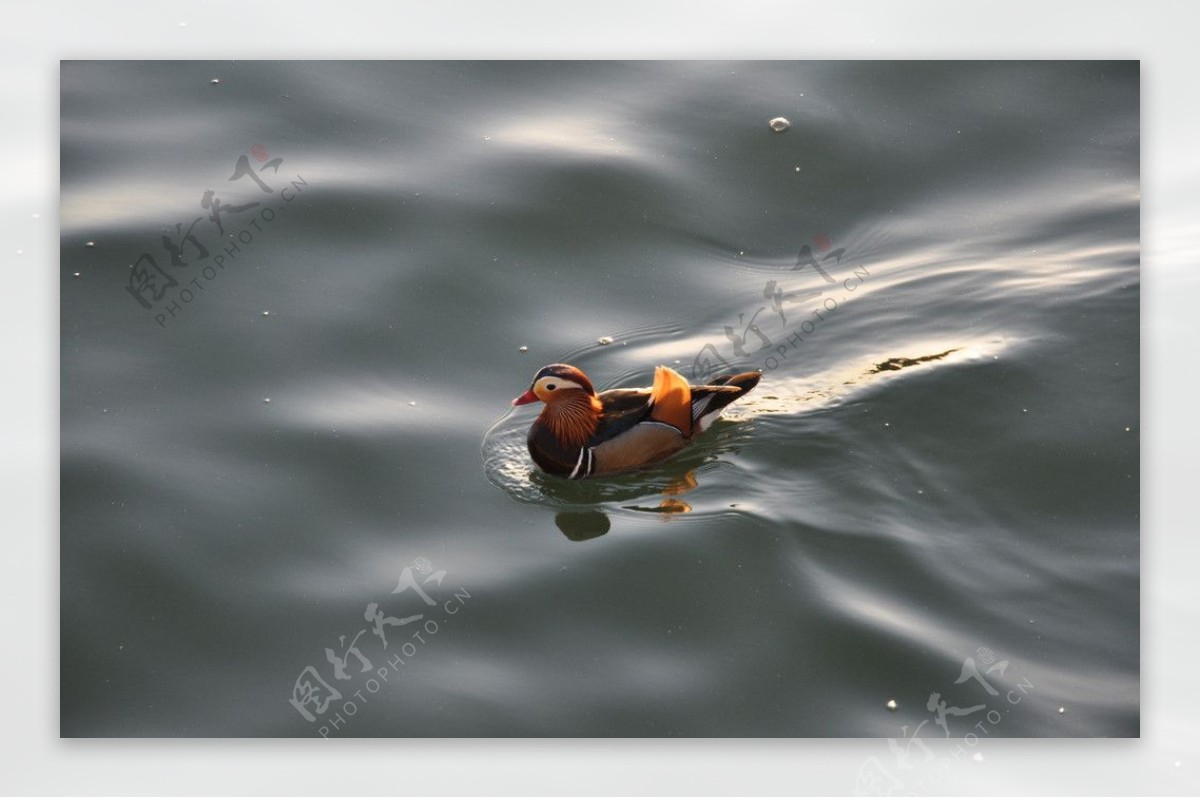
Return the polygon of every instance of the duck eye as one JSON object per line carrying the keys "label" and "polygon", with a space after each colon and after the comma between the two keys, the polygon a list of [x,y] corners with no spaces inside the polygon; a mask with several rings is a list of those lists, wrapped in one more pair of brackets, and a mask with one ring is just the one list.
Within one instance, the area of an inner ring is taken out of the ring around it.
{"label": "duck eye", "polygon": [[552,391],[556,389],[556,385],[554,384],[548,384],[545,389]]}

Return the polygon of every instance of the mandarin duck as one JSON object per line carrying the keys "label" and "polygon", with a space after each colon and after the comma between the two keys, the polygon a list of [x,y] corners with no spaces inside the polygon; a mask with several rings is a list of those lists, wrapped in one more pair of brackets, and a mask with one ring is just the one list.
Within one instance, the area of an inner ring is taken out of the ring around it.
{"label": "mandarin duck", "polygon": [[577,479],[629,471],[657,463],[688,446],[731,403],[755,388],[762,374],[756,371],[718,378],[710,384],[692,387],[681,374],[666,366],[657,366],[652,388],[610,390],[598,394],[583,371],[568,364],[551,364],[538,371],[527,391],[512,401],[513,407],[540,401],[546,404],[530,429],[527,446],[534,463],[547,474]]}

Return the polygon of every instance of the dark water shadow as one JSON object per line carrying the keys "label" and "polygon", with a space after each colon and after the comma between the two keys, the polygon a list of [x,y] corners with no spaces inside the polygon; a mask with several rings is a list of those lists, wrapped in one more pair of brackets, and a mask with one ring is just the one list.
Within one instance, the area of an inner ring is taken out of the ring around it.
{"label": "dark water shadow", "polygon": [[611,522],[607,514],[598,510],[593,511],[563,511],[558,513],[555,518],[556,525],[566,538],[575,542],[581,542],[597,538],[607,533],[611,527]]}
{"label": "dark water shadow", "polygon": [[[612,525],[607,513],[598,508],[591,510],[569,510],[559,511],[556,515],[555,522],[559,529],[568,539],[578,542],[597,538],[607,533]],[[677,478],[661,490],[661,497],[658,504],[653,506],[642,506],[635,504],[621,505],[622,509],[637,512],[659,514],[664,522],[679,514],[690,513],[692,509],[691,505],[678,497],[699,486],[694,469],[689,469],[681,477]]]}

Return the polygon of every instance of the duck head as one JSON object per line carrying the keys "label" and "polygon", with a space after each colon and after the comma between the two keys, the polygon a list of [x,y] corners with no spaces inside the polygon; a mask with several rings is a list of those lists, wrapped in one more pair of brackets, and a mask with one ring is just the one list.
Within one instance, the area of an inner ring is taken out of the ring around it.
{"label": "duck head", "polygon": [[534,430],[544,429],[564,448],[573,449],[584,445],[598,427],[603,405],[586,375],[576,367],[566,364],[551,364],[538,371],[527,391],[512,401],[514,407],[540,401],[545,404],[534,425]]}
{"label": "duck head", "polygon": [[540,369],[534,377],[528,390],[511,402],[514,407],[541,401],[552,407],[556,406],[561,402],[582,402],[590,405],[589,399],[595,397],[596,393],[590,381],[584,373],[576,367],[566,364],[551,364]]}

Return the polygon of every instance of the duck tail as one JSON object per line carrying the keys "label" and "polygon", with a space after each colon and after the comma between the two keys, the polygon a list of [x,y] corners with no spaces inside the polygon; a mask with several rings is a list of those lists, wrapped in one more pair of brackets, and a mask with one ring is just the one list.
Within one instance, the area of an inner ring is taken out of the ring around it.
{"label": "duck tail", "polygon": [[690,438],[693,431],[693,423],[690,386],[685,378],[677,372],[666,366],[657,366],[655,372],[654,382],[651,392],[651,404],[650,419],[677,428],[685,438]]}
{"label": "duck tail", "polygon": [[741,389],[739,394],[729,401],[732,401],[748,392],[758,385],[763,373],[759,371],[752,371],[729,376],[721,377],[711,381],[710,385],[721,385],[735,387]]}
{"label": "duck tail", "polygon": [[758,384],[762,376],[761,372],[754,371],[714,379],[704,386],[697,386],[694,395],[697,397],[692,410],[697,430],[702,431],[708,428],[730,404],[744,396]]}

